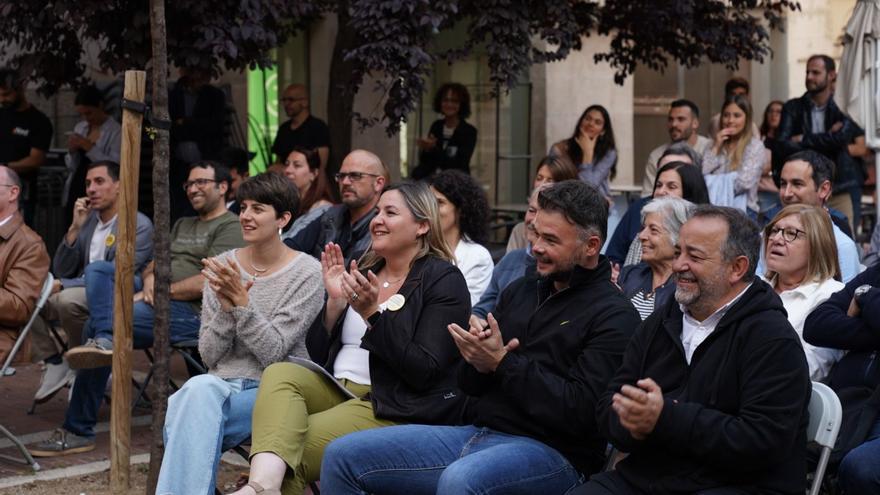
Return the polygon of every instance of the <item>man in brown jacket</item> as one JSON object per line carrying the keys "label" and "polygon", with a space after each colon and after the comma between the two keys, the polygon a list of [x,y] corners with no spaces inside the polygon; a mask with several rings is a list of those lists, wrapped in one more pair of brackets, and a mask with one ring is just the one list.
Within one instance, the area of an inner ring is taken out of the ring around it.
{"label": "man in brown jacket", "polygon": [[18,202],[21,191],[21,181],[16,173],[8,167],[0,165],[0,360],[5,360],[14,343],[19,331],[26,323],[33,312],[45,278],[49,269],[49,257],[43,240],[32,230],[24,224],[23,218],[18,209]]}

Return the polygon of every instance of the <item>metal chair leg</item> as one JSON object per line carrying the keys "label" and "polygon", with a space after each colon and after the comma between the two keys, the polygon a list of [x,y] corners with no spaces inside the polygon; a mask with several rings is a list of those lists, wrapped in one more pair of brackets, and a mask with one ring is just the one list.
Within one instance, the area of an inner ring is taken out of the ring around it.
{"label": "metal chair leg", "polygon": [[40,471],[40,466],[34,459],[18,438],[2,425],[0,425],[0,434],[8,438],[16,447],[24,458],[24,460],[14,458],[4,455],[0,455],[1,457],[30,466],[35,471]]}

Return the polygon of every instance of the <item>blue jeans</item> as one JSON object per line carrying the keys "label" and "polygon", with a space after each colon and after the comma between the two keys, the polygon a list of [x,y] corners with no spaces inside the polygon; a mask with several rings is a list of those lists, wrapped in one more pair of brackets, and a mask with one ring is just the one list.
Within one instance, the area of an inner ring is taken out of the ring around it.
{"label": "blue jeans", "polygon": [[164,427],[165,449],[156,490],[157,495],[172,494],[203,494],[212,495],[216,484],[217,468],[223,452],[239,444],[251,436],[251,418],[259,381],[250,379],[233,379],[225,380],[213,375],[204,374],[194,377],[187,381],[182,388],[170,397]]}
{"label": "blue jeans", "polygon": [[[94,426],[97,421],[97,413],[103,399],[105,387],[111,371],[111,366],[98,368],[78,370],[75,382],[63,425],[64,429],[79,436],[94,437]],[[188,302],[170,301],[169,312],[169,330],[171,343],[186,340],[197,339],[200,323],[200,316]],[[154,310],[151,306],[141,301],[134,304],[133,317],[133,348],[142,349],[151,347],[153,342],[153,329]],[[94,326],[89,326],[84,329],[84,338],[95,338]]]}
{"label": "blue jeans", "polygon": [[[112,340],[115,275],[115,264],[107,261],[96,261],[87,265],[84,271],[85,286],[89,317],[84,326],[83,335],[92,337],[97,336]],[[143,285],[140,275],[134,275],[134,292],[140,291]],[[71,347],[79,343],[70,343]]]}
{"label": "blue jeans", "polygon": [[335,494],[475,494],[563,494],[582,482],[582,477],[560,453],[537,440],[473,426],[444,426],[402,425],[355,432],[333,441],[325,450],[320,477],[322,492]]}
{"label": "blue jeans", "polygon": [[838,472],[838,479],[841,487],[846,495],[865,494],[880,494],[880,419],[878,419],[869,433],[868,440],[848,453],[841,462]]}

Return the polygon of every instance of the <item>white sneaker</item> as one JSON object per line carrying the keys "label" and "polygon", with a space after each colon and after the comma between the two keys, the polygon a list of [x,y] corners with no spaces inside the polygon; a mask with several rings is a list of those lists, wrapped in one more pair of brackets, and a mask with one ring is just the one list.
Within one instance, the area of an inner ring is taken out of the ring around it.
{"label": "white sneaker", "polygon": [[76,374],[75,370],[71,369],[66,359],[62,358],[61,364],[53,364],[47,363],[46,368],[42,375],[40,385],[34,397],[35,403],[43,403],[49,400],[60,390],[65,386],[72,382]]}

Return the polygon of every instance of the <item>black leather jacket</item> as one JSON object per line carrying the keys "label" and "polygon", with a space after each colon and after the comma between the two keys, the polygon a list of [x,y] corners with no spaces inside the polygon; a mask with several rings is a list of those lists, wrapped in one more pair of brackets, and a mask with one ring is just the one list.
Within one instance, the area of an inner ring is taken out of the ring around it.
{"label": "black leather jacket", "polygon": [[[864,133],[851,118],[841,111],[832,98],[827,101],[825,112],[825,133],[813,133],[811,112],[813,105],[808,92],[800,97],[789,100],[784,105],[780,124],[777,134],[777,146],[773,153],[781,153],[783,159],[778,162],[781,169],[785,157],[802,150],[809,149],[819,152],[831,159],[837,166],[834,182],[834,190],[837,191],[861,184],[859,167],[854,158],[849,155],[847,146],[859,135]],[[843,126],[835,132],[829,132],[833,125],[841,121]],[[803,136],[799,143],[793,142],[791,138],[797,135]],[[774,177],[778,178],[778,171],[774,171]]]}

